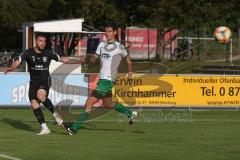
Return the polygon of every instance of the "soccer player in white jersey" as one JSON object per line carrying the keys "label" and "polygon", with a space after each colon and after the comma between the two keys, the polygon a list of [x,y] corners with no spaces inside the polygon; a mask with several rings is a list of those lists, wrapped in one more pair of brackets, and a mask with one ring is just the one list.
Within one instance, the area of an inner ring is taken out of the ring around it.
{"label": "soccer player in white jersey", "polygon": [[83,124],[88,118],[93,108],[94,103],[95,103],[102,98],[104,106],[110,108],[114,109],[119,112],[125,114],[129,120],[129,124],[132,124],[134,119],[137,115],[137,111],[132,111],[128,108],[119,103],[112,100],[112,90],[113,84],[117,75],[117,70],[122,58],[126,58],[128,66],[128,78],[132,78],[131,61],[127,51],[126,51],[125,47],[116,40],[117,31],[117,27],[113,24],[107,24],[105,30],[106,40],[100,43],[97,48],[96,53],[91,59],[92,62],[95,62],[100,57],[100,63],[101,67],[100,72],[100,78],[98,82],[96,87],[92,93],[88,98],[85,105],[85,110],[80,115],[74,123],[68,128],[66,128],[67,132],[71,135],[77,132],[81,128]]}

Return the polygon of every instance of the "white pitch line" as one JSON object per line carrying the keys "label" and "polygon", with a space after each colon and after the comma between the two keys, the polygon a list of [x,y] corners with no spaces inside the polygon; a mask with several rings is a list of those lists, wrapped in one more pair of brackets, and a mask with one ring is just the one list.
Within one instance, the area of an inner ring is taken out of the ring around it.
{"label": "white pitch line", "polygon": [[0,154],[0,157],[7,159],[14,160],[23,160],[15,157],[13,157],[3,154]]}
{"label": "white pitch line", "polygon": [[[141,123],[147,123],[151,122],[150,123],[154,122],[158,123],[167,122],[181,122],[179,123],[184,122],[240,122],[240,119],[195,119],[193,118],[189,120],[182,120],[184,121],[178,120],[174,121],[168,120],[170,121],[166,120],[154,120],[156,121],[152,120],[149,121],[145,120],[146,121],[141,120],[137,120],[136,122]],[[114,119],[110,119],[104,120],[99,118],[104,118],[102,117],[99,117],[85,121],[88,122],[125,122],[128,120],[124,119],[117,119],[119,118]],[[33,120],[25,120],[21,122],[34,122],[34,123],[37,121]],[[55,120],[46,120],[46,122],[55,122]],[[103,115],[104,117],[106,116],[104,115]]]}

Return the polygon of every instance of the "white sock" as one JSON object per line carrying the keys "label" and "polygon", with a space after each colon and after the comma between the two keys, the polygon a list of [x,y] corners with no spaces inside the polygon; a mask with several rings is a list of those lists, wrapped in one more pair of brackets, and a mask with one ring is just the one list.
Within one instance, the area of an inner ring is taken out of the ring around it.
{"label": "white sock", "polygon": [[42,125],[41,123],[41,127],[44,129],[48,129],[47,125],[45,124],[47,123],[43,123]]}
{"label": "white sock", "polygon": [[54,111],[53,114],[54,118],[56,114],[56,111]]}

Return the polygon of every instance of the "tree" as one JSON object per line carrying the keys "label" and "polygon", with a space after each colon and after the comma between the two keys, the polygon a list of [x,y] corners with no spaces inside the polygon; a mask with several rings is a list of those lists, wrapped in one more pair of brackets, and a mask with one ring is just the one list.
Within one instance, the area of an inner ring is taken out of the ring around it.
{"label": "tree", "polygon": [[203,0],[199,1],[193,0],[147,0],[98,0],[0,0],[0,37],[7,37],[12,40],[7,42],[4,38],[0,39],[1,47],[3,48],[20,47],[22,43],[18,43],[22,36],[16,31],[20,29],[22,22],[72,18],[84,18],[84,23],[100,30],[108,21],[115,21],[118,26],[124,28],[131,25],[135,26],[160,28],[162,30],[166,28],[184,28],[189,29],[204,28],[207,30],[212,31],[216,26],[225,25],[229,26],[232,30],[236,30],[240,24],[240,5],[238,0],[230,0],[226,1],[222,0]]}
{"label": "tree", "polygon": [[22,29],[21,28],[21,24],[24,22],[31,21],[43,20],[46,16],[47,15],[46,8],[47,10],[49,4],[49,0],[7,0],[9,1],[4,0],[0,0],[0,37],[5,37],[0,39],[1,48],[4,49],[8,50],[12,48],[21,48],[21,34],[18,30]]}

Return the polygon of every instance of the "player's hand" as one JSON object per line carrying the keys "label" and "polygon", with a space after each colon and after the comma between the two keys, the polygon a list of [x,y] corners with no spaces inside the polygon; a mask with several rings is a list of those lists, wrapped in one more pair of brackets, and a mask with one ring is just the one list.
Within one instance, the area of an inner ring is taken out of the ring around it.
{"label": "player's hand", "polygon": [[12,71],[12,68],[8,67],[6,67],[6,69],[5,67],[3,71],[4,73],[5,74],[6,74]]}
{"label": "player's hand", "polygon": [[127,79],[132,79],[133,78],[132,73],[133,72],[129,72],[127,75]]}
{"label": "player's hand", "polygon": [[69,57],[61,57],[61,60],[59,60],[63,63],[67,63],[69,61]]}

